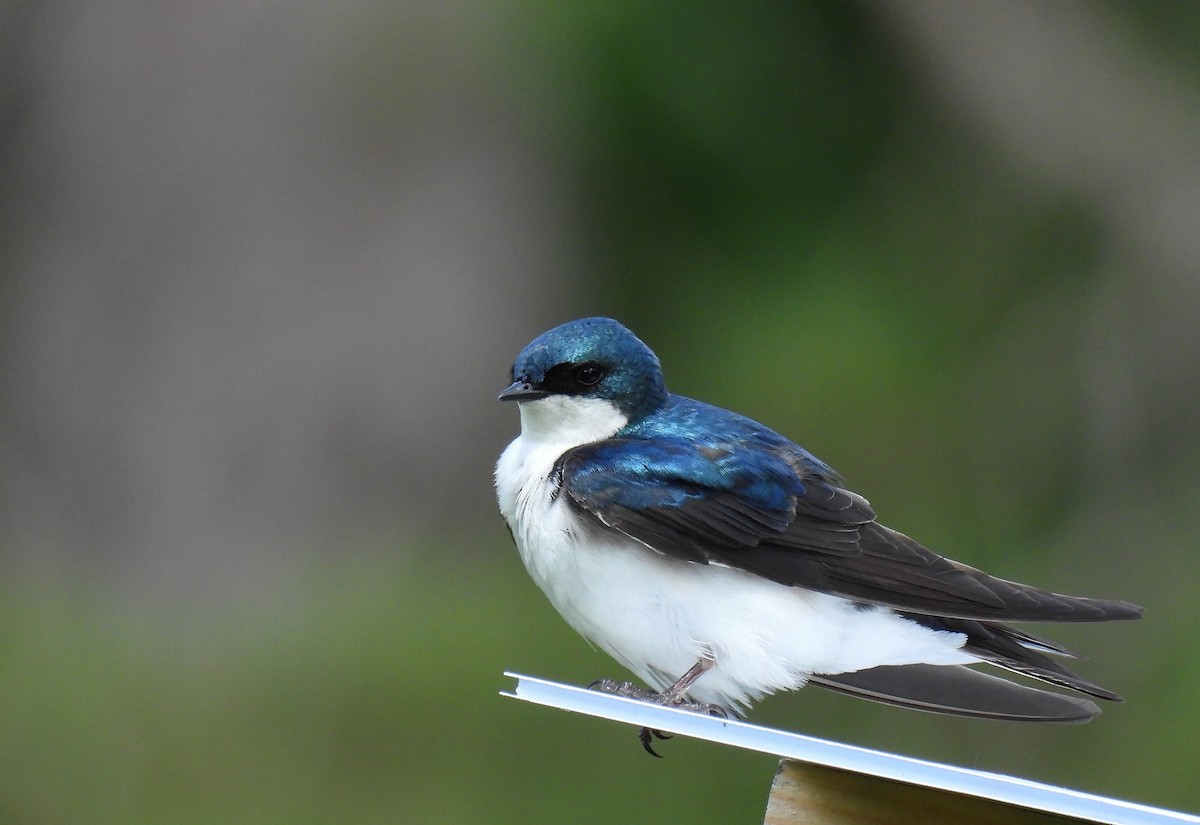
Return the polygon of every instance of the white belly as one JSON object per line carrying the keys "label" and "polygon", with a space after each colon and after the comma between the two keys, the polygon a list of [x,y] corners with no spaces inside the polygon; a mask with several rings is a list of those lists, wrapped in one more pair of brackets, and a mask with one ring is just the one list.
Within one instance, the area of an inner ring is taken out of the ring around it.
{"label": "white belly", "polygon": [[979,660],[960,651],[964,635],[931,630],[901,617],[886,608],[857,606],[847,599],[783,585],[731,568],[687,562],[662,555],[619,533],[584,519],[546,480],[563,446],[522,438],[515,440],[500,458],[496,473],[498,500],[528,572],[571,626],[658,691],[667,687],[704,656],[715,663],[688,692],[694,700],[738,708],[773,691],[802,687],[810,674],[838,674],[882,665],[971,663]]}

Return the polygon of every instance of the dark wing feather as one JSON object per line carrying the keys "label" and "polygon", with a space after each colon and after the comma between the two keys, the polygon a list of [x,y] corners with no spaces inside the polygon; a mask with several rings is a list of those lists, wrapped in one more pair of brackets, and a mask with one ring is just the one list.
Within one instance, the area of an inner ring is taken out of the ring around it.
{"label": "dark wing feather", "polygon": [[952,715],[1003,720],[1071,723],[1086,722],[1101,712],[1095,703],[1081,697],[1068,696],[1021,685],[962,666],[907,665],[903,666],[885,666],[831,676],[817,675],[810,677],[811,683],[839,692],[898,706]]}
{"label": "dark wing feather", "polygon": [[604,523],[664,554],[699,563],[717,563],[743,569],[784,584],[817,590],[915,613],[979,620],[1092,621],[1138,618],[1142,609],[1127,603],[1061,595],[1000,579],[940,556],[902,534],[878,524],[867,501],[805,465],[799,453],[790,452],[785,445],[699,445],[683,438],[611,439],[567,450],[557,464],[560,483],[572,502]]}
{"label": "dark wing feather", "polygon": [[792,548],[767,540],[747,550],[734,564],[771,579],[909,611],[962,618],[1025,621],[1086,622],[1140,618],[1142,609],[1126,602],[1063,595],[994,577],[967,565],[940,556],[902,534],[873,522],[860,528],[857,556],[816,554],[801,564]]}

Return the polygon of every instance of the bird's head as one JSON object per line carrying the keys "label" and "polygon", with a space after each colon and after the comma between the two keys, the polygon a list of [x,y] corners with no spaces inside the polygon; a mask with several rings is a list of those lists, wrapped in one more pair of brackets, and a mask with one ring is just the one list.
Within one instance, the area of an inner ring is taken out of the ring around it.
{"label": "bird's head", "polygon": [[548,428],[565,435],[566,430],[573,431],[572,440],[586,434],[600,433],[588,441],[608,437],[629,423],[636,422],[658,409],[668,398],[658,357],[629,330],[612,319],[595,317],[572,321],[549,330],[535,339],[518,354],[512,370],[512,383],[499,396],[500,400],[516,400],[521,406],[523,432],[530,434]]}

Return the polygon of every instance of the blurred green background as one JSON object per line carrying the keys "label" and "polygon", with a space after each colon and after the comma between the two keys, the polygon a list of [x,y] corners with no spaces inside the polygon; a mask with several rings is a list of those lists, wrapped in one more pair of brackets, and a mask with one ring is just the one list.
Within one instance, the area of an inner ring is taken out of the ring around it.
{"label": "blurred green background", "polygon": [[0,823],[760,821],[774,760],[676,738],[652,761],[628,728],[499,699],[505,668],[576,683],[626,674],[572,633],[527,578],[496,512],[489,478],[495,458],[517,431],[516,411],[493,402],[518,348],[548,326],[590,313],[617,316],[660,353],[671,388],[762,419],[835,465],[891,525],[954,557],[1012,579],[1144,604],[1146,620],[1124,625],[1038,629],[1091,657],[1079,669],[1128,698],[1088,726],[1033,727],[924,716],[811,690],[766,700],[751,720],[864,745],[1181,809],[1199,810],[1200,605],[1200,89],[1200,6],[1174,2],[958,2],[436,3],[112,5],[85,0],[49,6],[0,1]]}

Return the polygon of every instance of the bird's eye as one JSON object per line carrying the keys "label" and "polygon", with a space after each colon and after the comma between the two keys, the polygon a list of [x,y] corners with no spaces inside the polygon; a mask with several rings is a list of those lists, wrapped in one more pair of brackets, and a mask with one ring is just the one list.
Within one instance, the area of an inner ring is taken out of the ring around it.
{"label": "bird's eye", "polygon": [[573,379],[577,384],[588,387],[596,385],[604,376],[604,369],[598,365],[591,363],[586,363],[575,367],[571,374]]}

